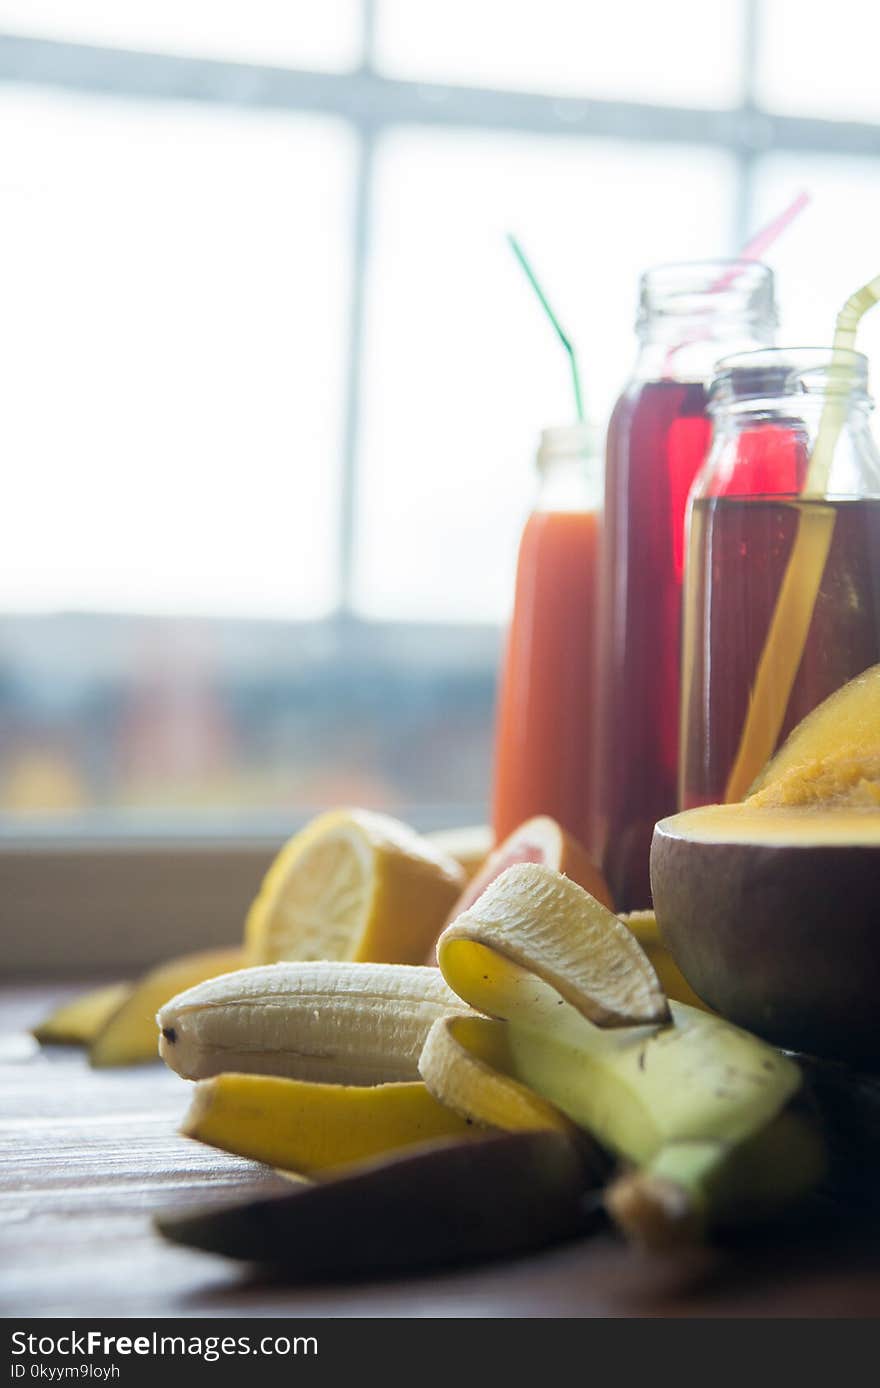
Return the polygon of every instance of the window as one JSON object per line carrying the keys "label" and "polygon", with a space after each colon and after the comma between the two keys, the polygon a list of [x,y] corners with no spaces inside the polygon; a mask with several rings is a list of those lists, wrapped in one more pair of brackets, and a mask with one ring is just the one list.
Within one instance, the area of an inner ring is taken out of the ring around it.
{"label": "window", "polygon": [[567,423],[571,416],[570,381],[552,336],[504,243],[505,231],[516,231],[540,265],[579,345],[588,407],[597,419],[605,418],[632,359],[636,282],[647,255],[660,260],[702,255],[701,248],[727,245],[732,213],[733,167],[728,154],[686,146],[652,150],[631,143],[490,133],[403,131],[384,136],[377,155],[376,207],[367,314],[356,603],[371,618],[500,622],[509,606],[516,541],[533,487],[532,457],[541,423]]}
{"label": "window", "polygon": [[379,0],[376,45],[377,65],[390,75],[413,80],[537,91],[583,98],[616,98],[681,106],[733,106],[740,99],[743,75],[741,62],[743,10],[738,0],[716,0],[710,7],[701,0],[666,0],[662,5],[626,0],[600,7],[568,0],[446,0],[446,4],[413,4],[411,0]]}
{"label": "window", "polygon": [[770,110],[792,115],[858,121],[880,120],[880,92],[877,81],[876,60],[878,17],[875,8],[864,0],[837,0],[832,13],[818,0],[761,0],[757,80],[758,99]]}
{"label": "window", "polygon": [[4,0],[0,7],[0,25],[5,32],[107,47],[323,70],[344,70],[355,66],[360,56],[362,40],[362,7],[358,0],[258,0],[152,0],[30,0]]}
{"label": "window", "polygon": [[[425,825],[482,818],[489,772],[495,669],[538,430],[569,417],[568,379],[556,346],[503,243],[507,230],[520,235],[579,345],[589,410],[600,430],[631,362],[637,273],[652,261],[729,254],[800,186],[813,202],[775,251],[785,338],[827,340],[841,298],[875,270],[880,152],[872,55],[880,38],[880,10],[842,0],[831,27],[818,2],[622,0],[610,9],[566,0],[333,0],[0,0],[0,147],[4,522],[0,600],[0,810],[8,836],[58,831],[288,826],[315,809],[342,800],[383,806]],[[865,346],[880,344],[880,323],[866,325]]]}
{"label": "window", "polygon": [[315,117],[169,102],[147,103],[0,88],[0,121],[19,136],[0,143],[0,191],[5,209],[0,284],[6,329],[0,336],[5,401],[2,425],[7,514],[35,522],[11,526],[4,542],[4,606],[19,609],[320,617],[338,601],[336,552],[343,375],[338,345],[346,333],[351,267],[348,237],[353,136],[341,122]]}

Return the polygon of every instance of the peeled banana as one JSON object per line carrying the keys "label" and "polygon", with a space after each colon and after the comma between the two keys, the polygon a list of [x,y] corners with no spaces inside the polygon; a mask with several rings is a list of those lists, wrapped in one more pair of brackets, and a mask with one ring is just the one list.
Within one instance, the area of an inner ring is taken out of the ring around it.
{"label": "peeled banana", "polygon": [[[584,953],[563,997],[556,976],[557,950],[541,926],[553,913],[523,924],[518,906],[516,954],[504,936],[502,910],[514,876],[533,878],[531,900],[541,899],[540,876],[548,870],[534,865],[510,869],[480,898],[464,932],[461,917],[442,935],[437,948],[441,970],[463,999],[494,1017],[464,1022],[442,1018],[430,1032],[420,1062],[421,1075],[438,1098],[460,1112],[501,1127],[542,1126],[540,1111],[528,1109],[525,1095],[540,1096],[637,1172],[609,1197],[609,1209],[635,1233],[641,1225],[632,1209],[652,1209],[657,1230],[699,1227],[724,1218],[752,1142],[764,1142],[768,1195],[780,1205],[816,1181],[821,1166],[815,1141],[796,1141],[801,1127],[782,1121],[785,1143],[773,1139],[774,1124],[802,1083],[799,1067],[775,1049],[713,1015],[677,1002],[670,1005],[670,1021],[657,1025],[595,1026],[595,998],[634,997],[619,989],[619,970],[629,969],[634,937],[621,950],[617,929],[590,912],[601,946]],[[646,1202],[646,1190],[665,1197]],[[581,890],[567,882],[567,897]],[[801,1162],[790,1159],[794,1149],[803,1154]],[[637,1192],[642,1204],[626,1198]]]}
{"label": "peeled banana", "polygon": [[158,1013],[160,1056],[175,1070],[188,1079],[200,1079],[226,1071],[278,1075],[296,1079],[363,1085],[418,1079],[418,1057],[432,1022],[443,1016],[471,1011],[450,989],[437,969],[426,966],[323,961],[273,964],[251,968],[200,984],[170,1000]]}

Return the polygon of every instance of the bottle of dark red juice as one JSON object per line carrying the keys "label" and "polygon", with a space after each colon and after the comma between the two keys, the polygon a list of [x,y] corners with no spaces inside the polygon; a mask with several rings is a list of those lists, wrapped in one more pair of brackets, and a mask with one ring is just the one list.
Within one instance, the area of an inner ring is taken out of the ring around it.
{"label": "bottle of dark red juice", "polygon": [[680,647],[686,508],[689,491],[708,453],[711,430],[706,391],[719,357],[772,344],[776,320],[772,271],[756,261],[715,261],[663,266],[649,270],[642,276],[637,330],[640,348],[634,373],[614,408],[607,436],[601,612],[601,635],[596,824],[598,841],[590,846],[600,858],[618,910],[633,910],[650,906],[649,852],[654,822],[676,810],[679,731]]}
{"label": "bottle of dark red juice", "polygon": [[765,763],[796,724],[840,687],[880,660],[880,458],[869,426],[868,362],[852,349],[794,348],[753,352],[721,361],[712,389],[713,441],[709,458],[692,493],[686,572],[682,674],[681,807],[742,799]]}

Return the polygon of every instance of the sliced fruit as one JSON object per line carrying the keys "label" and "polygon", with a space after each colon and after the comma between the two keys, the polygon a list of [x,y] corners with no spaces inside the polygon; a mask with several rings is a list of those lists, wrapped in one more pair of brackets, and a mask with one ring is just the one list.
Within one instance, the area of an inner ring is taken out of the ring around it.
{"label": "sliced fruit", "polygon": [[567,876],[609,909],[613,909],[610,891],[599,870],[581,845],[553,819],[547,816],[539,816],[525,822],[494,849],[456,902],[450,915],[450,921],[469,908],[506,868],[523,863],[541,864]]}
{"label": "sliced fruit", "polygon": [[287,843],[273,862],[246,920],[245,935],[250,961],[256,964],[290,960],[334,960],[415,963],[423,960],[463,886],[465,876],[457,861],[391,817],[360,810],[340,810],[320,816]]}
{"label": "sliced fruit", "polygon": [[493,849],[494,837],[490,825],[475,825],[429,832],[424,837],[440,852],[454,859],[462,869],[466,881],[470,880],[481,867]]}
{"label": "sliced fruit", "polygon": [[438,963],[451,988],[463,999],[490,1016],[512,1017],[522,1010],[533,1017],[538,996],[547,1015],[551,1017],[560,997],[598,1025],[614,1027],[665,1021],[669,1016],[666,999],[652,966],[631,932],[606,908],[575,883],[551,869],[535,864],[522,864],[506,869],[469,908],[446,928],[438,943]]}
{"label": "sliced fruit", "polygon": [[663,940],[653,911],[634,911],[619,917],[633,933],[653,966],[663,989],[668,998],[705,1010],[709,1010],[684,977]]}
{"label": "sliced fruit", "polygon": [[775,806],[851,804],[880,808],[880,665],[875,665],[831,695],[797,726],[751,787],[750,798],[755,805]]}
{"label": "sliced fruit", "polygon": [[184,1134],[238,1155],[307,1175],[441,1138],[466,1137],[475,1131],[474,1125],[437,1101],[421,1082],[360,1086],[314,1083],[269,1076],[225,1073],[198,1083],[181,1129]]}
{"label": "sliced fruit", "polygon": [[159,966],[140,979],[129,994],[94,1036],[89,1049],[89,1062],[96,1067],[122,1066],[155,1060],[158,1056],[156,1021],[157,1010],[178,992],[195,984],[238,969],[243,961],[241,949],[203,951],[182,956]]}
{"label": "sliced fruit", "polygon": [[115,983],[83,994],[56,1009],[37,1026],[33,1030],[34,1037],[42,1044],[89,1044],[105,1024],[109,1018],[132,992],[133,986],[127,983]]}
{"label": "sliced fruit", "polygon": [[174,1242],[235,1258],[283,1267],[287,1275],[304,1279],[362,1276],[405,1271],[522,1252],[582,1233],[591,1223],[583,1199],[586,1180],[578,1152],[562,1134],[545,1132],[508,1134],[464,1142],[450,1142],[396,1157],[313,1185],[299,1187],[282,1196],[219,1209],[165,1214],[156,1221],[161,1232]]}
{"label": "sliced fruit", "polygon": [[469,1011],[434,968],[423,966],[313,961],[254,967],[200,985],[171,999],[159,1012],[160,1054],[169,1066],[188,1079],[201,1079],[226,1071],[275,1075],[322,1082],[365,1085],[418,1079],[417,1059],[430,1027],[439,1016]]}
{"label": "sliced fruit", "polygon": [[880,1059],[880,1027],[876,1024],[880,986],[880,951],[877,946],[878,884],[880,880],[880,814],[873,811],[758,808],[749,802],[691,810],[661,821],[655,830],[651,861],[654,902],[660,930],[684,976],[709,1005],[736,1022],[785,1047],[874,1064]]}

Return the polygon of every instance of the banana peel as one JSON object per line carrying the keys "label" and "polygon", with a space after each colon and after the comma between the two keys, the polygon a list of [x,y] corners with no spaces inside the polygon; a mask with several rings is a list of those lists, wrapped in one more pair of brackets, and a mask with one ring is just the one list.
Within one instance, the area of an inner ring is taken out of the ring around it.
{"label": "banana peel", "polygon": [[[767,1192],[753,1203],[759,1213],[797,1199],[818,1182],[824,1157],[816,1129],[802,1118],[790,1122],[785,1110],[802,1085],[799,1066],[769,1045],[703,1010],[672,1002],[667,1015],[647,1024],[642,1021],[649,963],[643,954],[642,988],[620,988],[619,972],[630,972],[631,947],[620,948],[618,932],[590,907],[589,918],[597,934],[605,929],[604,948],[584,950],[577,970],[560,984],[557,972],[573,911],[558,920],[558,938],[553,940],[553,915],[546,912],[523,928],[522,915],[514,912],[515,942],[505,939],[502,923],[510,890],[527,874],[534,880],[548,869],[532,865],[510,869],[479,899],[478,911],[454,921],[437,943],[441,971],[463,1000],[492,1016],[478,1025],[442,1018],[431,1027],[420,1063],[420,1074],[434,1094],[459,1112],[476,1117],[491,1111],[497,1127],[521,1126],[524,1091],[546,1100],[614,1156],[628,1174],[609,1193],[608,1210],[626,1231],[651,1243],[674,1242],[725,1221],[732,1206],[745,1211],[729,1194],[752,1185]],[[620,1024],[628,1002],[631,1006],[630,1025]],[[754,1180],[762,1162],[768,1167],[761,1182]],[[598,977],[588,977],[591,961]]]}
{"label": "banana peel", "polygon": [[390,1083],[373,1086],[352,1086],[293,1080],[271,1076],[225,1073],[198,1083],[181,1127],[181,1133],[235,1154],[306,1176],[444,1138],[465,1139],[478,1131],[473,1122],[442,1105],[421,1082]]}
{"label": "banana peel", "polygon": [[796,1109],[785,1109],[744,1143],[733,1145],[707,1141],[675,1142],[663,1146],[647,1166],[622,1173],[605,1191],[604,1204],[615,1223],[631,1240],[660,1251],[701,1238],[708,1229],[761,1220],[817,1189],[827,1174],[826,1145],[816,1124]]}
{"label": "banana peel", "polygon": [[613,913],[572,880],[541,864],[517,864],[503,871],[469,908],[444,929],[436,949],[441,971],[454,992],[479,1011],[509,1020],[521,1014],[533,1021],[541,1017],[549,1021],[561,999],[601,1027],[612,1027],[668,1022],[668,1002],[651,963],[630,930]]}
{"label": "banana peel", "polygon": [[707,1011],[712,1010],[696,993],[687,981],[662,939],[654,912],[645,910],[624,914],[619,917],[635,936],[653,966],[667,998]]}
{"label": "banana peel", "polygon": [[219,1208],[167,1213],[156,1218],[160,1233],[173,1242],[243,1260],[280,1267],[291,1280],[374,1276],[517,1254],[584,1233],[596,1219],[583,1195],[591,1183],[575,1147],[561,1133],[522,1132],[483,1137],[478,1140],[444,1142],[350,1170],[332,1179],[294,1188],[287,1195]]}
{"label": "banana peel", "polygon": [[58,1007],[33,1029],[32,1035],[43,1045],[89,1045],[109,1019],[132,993],[133,985],[124,982],[105,986],[80,995],[69,1002]]}
{"label": "banana peel", "polygon": [[172,997],[181,991],[205,980],[239,969],[245,960],[242,949],[222,949],[195,952],[165,963],[144,975],[90,1039],[88,1055],[91,1065],[96,1068],[132,1065],[156,1060],[158,1056],[157,1011]]}

